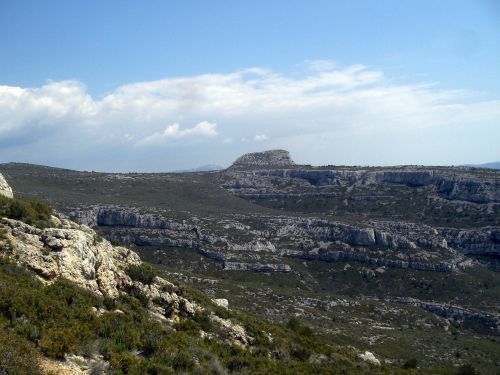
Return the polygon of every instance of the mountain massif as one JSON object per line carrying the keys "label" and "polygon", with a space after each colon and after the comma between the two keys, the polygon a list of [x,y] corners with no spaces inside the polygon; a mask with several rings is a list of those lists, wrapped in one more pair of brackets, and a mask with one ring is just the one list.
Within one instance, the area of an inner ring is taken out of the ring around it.
{"label": "mountain massif", "polygon": [[[2,215],[3,251],[14,264],[24,265],[43,283],[65,279],[100,299],[116,301],[123,294],[142,302],[144,310],[164,328],[180,332],[179,323],[196,322],[195,346],[211,353],[216,362],[197,360],[200,354],[186,353],[193,364],[187,371],[267,373],[271,367],[282,373],[302,373],[313,370],[330,373],[421,371],[425,373],[452,374],[462,371],[496,372],[500,367],[496,353],[500,348],[500,171],[482,168],[405,166],[387,167],[312,166],[296,164],[286,150],[274,150],[244,155],[224,171],[181,173],[107,173],[85,172],[14,163],[0,165],[0,191],[6,202],[12,200],[12,193],[30,203],[32,199],[49,203],[56,211],[44,219],[44,226],[24,220],[10,208]],[[231,366],[233,360],[196,341],[207,335],[217,342],[241,347],[240,359],[255,350],[267,350],[265,370],[251,360],[244,366]],[[296,358],[292,349],[273,349],[273,339],[259,341],[258,349],[252,349],[255,332],[248,322],[257,319],[265,327],[264,334],[293,340],[291,346],[308,347],[304,340],[314,340],[313,350]],[[64,353],[67,367],[77,355],[108,371],[124,371],[112,357],[95,348],[84,355],[72,349]],[[150,358],[140,345],[123,351],[137,362]],[[155,275],[146,279],[132,275],[144,275],[143,262],[148,262]],[[115,313],[96,302],[93,306],[98,316]],[[194,301],[184,290],[198,290]],[[170,362],[169,371],[184,371]]]}

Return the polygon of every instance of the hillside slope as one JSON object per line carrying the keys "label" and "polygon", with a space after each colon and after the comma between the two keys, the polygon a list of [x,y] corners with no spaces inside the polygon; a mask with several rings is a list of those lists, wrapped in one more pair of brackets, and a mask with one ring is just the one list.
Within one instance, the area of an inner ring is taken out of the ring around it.
{"label": "hillside slope", "polygon": [[[0,327],[2,334],[0,341],[0,370],[9,374],[63,373],[126,373],[133,374],[208,373],[219,374],[244,372],[249,373],[405,373],[400,369],[384,366],[372,355],[339,348],[325,343],[316,337],[308,327],[295,320],[286,329],[220,306],[224,301],[213,301],[202,293],[178,283],[174,284],[156,275],[151,267],[141,262],[137,254],[127,248],[114,246],[88,227],[37,210],[34,202],[1,197],[2,216],[0,228]],[[13,216],[29,221],[36,215],[38,226],[29,225]],[[23,207],[16,211],[12,207]]]}
{"label": "hillside slope", "polygon": [[120,174],[81,172],[21,164],[5,164],[0,167],[16,193],[49,201],[63,214],[94,229],[104,238],[131,248],[145,260],[151,262],[162,277],[199,288],[215,299],[227,299],[230,306],[278,324],[285,324],[293,316],[307,323],[321,340],[341,347],[373,352],[378,357],[398,367],[413,359],[426,373],[455,374],[456,367],[470,363],[485,373],[494,373],[500,366],[496,353],[499,349],[500,315],[500,239],[498,191],[499,175],[496,171],[440,167],[316,167],[296,165],[282,149],[275,158],[274,151],[242,158],[232,167],[222,172],[174,174]]}

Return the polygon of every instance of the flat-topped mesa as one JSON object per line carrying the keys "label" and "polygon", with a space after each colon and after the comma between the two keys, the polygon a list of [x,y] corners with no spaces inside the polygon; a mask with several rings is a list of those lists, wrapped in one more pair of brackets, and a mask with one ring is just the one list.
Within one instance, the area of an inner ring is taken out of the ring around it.
{"label": "flat-topped mesa", "polygon": [[261,167],[276,166],[284,167],[289,166],[294,166],[295,164],[291,157],[290,153],[285,150],[267,150],[269,151],[258,152],[245,154],[240,157],[234,162],[230,168],[254,167],[259,166]]}
{"label": "flat-topped mesa", "polygon": [[13,198],[13,193],[12,189],[5,179],[1,173],[0,174],[0,196],[4,196],[8,198]]}

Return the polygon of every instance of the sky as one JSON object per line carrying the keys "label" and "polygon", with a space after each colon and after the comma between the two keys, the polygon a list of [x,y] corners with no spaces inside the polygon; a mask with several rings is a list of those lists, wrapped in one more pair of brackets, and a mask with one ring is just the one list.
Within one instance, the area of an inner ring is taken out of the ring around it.
{"label": "sky", "polygon": [[297,163],[319,165],[454,165],[500,161],[500,0],[322,1],[275,0],[271,1],[164,1],[98,0],[74,1],[0,0],[0,162],[25,162],[83,170],[110,171],[169,171],[211,164],[227,166],[243,153],[277,148],[289,150]]}

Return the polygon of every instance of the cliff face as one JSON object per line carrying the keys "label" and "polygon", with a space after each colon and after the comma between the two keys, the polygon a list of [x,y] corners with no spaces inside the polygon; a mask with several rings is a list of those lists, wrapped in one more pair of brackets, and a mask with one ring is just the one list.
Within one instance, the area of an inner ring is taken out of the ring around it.
{"label": "cliff face", "polygon": [[13,193],[12,189],[7,182],[2,174],[0,172],[0,195],[9,198],[13,198]]}
{"label": "cliff face", "polygon": [[101,206],[86,210],[74,209],[68,213],[87,224],[105,231],[106,237],[123,243],[141,246],[166,246],[192,249],[206,257],[221,263],[223,269],[260,272],[290,272],[290,267],[284,263],[288,257],[327,261],[353,261],[382,266],[444,272],[452,272],[458,270],[468,254],[498,256],[497,230],[489,228],[471,231],[461,231],[448,228],[439,228],[411,223],[387,221],[372,221],[360,226],[322,219],[308,219],[296,217],[260,217],[258,228],[244,224],[236,217],[226,217],[223,221],[197,217],[190,221],[178,221],[164,217],[160,211],[142,210],[117,206]]}
{"label": "cliff face", "polygon": [[[357,168],[328,169],[324,168],[318,169],[302,166],[295,166],[291,169],[257,169],[264,164],[254,164],[251,170],[244,169],[242,165],[235,163],[230,169],[225,171],[221,181],[223,187],[236,195],[252,199],[261,197],[265,199],[291,195],[302,195],[313,194],[321,196],[336,196],[340,193],[333,193],[343,187],[355,187],[366,190],[379,184],[398,184],[413,188],[428,187],[430,193],[448,200],[458,200],[482,204],[487,203],[500,203],[500,173],[491,172],[488,176],[481,176],[467,169],[459,168],[440,169],[429,167],[394,167],[389,170],[372,170],[361,167]],[[267,163],[267,168],[274,165]]]}
{"label": "cliff face", "polygon": [[270,151],[259,152],[246,154],[238,158],[233,164],[230,168],[240,168],[260,166],[292,166],[296,164],[293,161],[289,152],[284,150],[268,150]]}
{"label": "cliff face", "polygon": [[41,278],[46,281],[50,281],[63,277],[96,294],[112,297],[116,297],[119,291],[131,283],[131,279],[124,273],[127,266],[140,263],[138,255],[126,248],[113,246],[107,241],[100,239],[93,230],[85,226],[74,223],[68,220],[60,220],[53,216],[52,221],[53,228],[39,229],[19,221],[3,218],[2,227],[6,229],[5,236],[10,248],[11,255],[20,263],[32,270]]}

